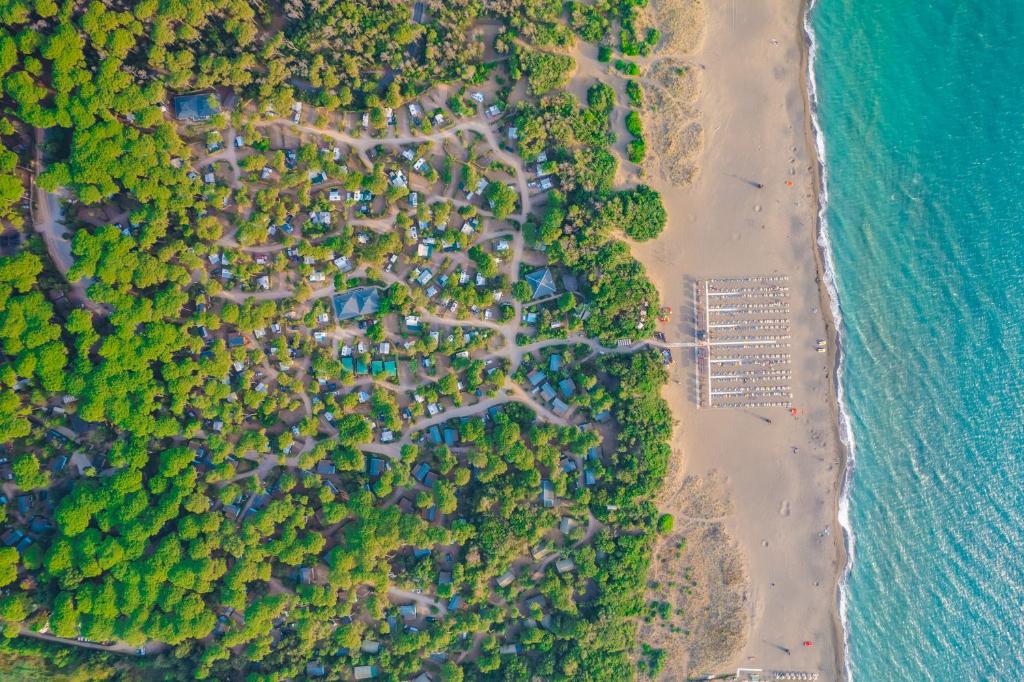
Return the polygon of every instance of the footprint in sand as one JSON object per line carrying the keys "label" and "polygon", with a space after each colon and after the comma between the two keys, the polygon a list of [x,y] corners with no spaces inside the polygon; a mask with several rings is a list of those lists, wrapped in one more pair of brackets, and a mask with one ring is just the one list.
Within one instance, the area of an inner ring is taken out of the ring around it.
{"label": "footprint in sand", "polygon": [[787,499],[782,501],[779,512],[781,516],[786,517],[790,516],[790,503]]}

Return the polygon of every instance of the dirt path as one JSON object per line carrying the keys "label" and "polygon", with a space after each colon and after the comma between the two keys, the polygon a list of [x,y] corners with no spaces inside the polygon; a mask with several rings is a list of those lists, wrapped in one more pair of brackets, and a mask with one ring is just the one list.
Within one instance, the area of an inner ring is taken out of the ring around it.
{"label": "dirt path", "polygon": [[[63,645],[68,645],[108,652],[136,656],[140,655],[138,651],[139,647],[122,642],[118,642],[108,645],[92,642],[60,637],[50,634],[33,631],[22,625],[19,631],[20,635]],[[153,655],[161,652],[166,649],[167,645],[161,642],[150,641],[145,644],[145,655]]]}
{"label": "dirt path", "polygon": [[501,149],[496,135],[490,125],[478,120],[462,121],[444,130],[428,135],[403,135],[391,138],[355,137],[349,134],[328,128],[304,125],[294,125],[282,119],[261,122],[257,127],[265,127],[279,125],[288,125],[302,131],[321,135],[345,143],[358,152],[365,162],[369,162],[365,155],[367,150],[380,146],[398,146],[406,144],[419,144],[441,140],[455,136],[459,131],[473,131],[483,136],[490,146],[494,155],[503,163],[510,166],[516,170],[516,182],[520,199],[521,211],[513,217],[521,222],[525,221],[531,210],[532,206],[526,178],[526,171],[520,158]]}

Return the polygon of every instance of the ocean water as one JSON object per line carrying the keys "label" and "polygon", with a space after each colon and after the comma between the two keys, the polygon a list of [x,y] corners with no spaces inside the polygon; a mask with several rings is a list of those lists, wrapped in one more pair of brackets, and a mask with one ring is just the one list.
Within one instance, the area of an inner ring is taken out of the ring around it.
{"label": "ocean water", "polygon": [[844,599],[850,669],[857,682],[920,680],[1024,680],[1024,38],[1023,0],[818,0],[808,20],[817,44],[813,70],[828,179],[826,221],[842,317],[843,351],[842,393],[855,454],[846,513],[855,543]]}

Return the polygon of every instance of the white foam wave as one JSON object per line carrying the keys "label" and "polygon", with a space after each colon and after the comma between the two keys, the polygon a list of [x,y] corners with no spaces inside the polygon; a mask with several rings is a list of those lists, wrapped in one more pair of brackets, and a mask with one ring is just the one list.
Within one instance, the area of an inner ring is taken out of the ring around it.
{"label": "white foam wave", "polygon": [[834,370],[834,379],[838,409],[839,433],[847,452],[847,460],[838,503],[838,520],[842,528],[848,558],[838,585],[838,606],[843,632],[844,659],[846,679],[852,682],[853,678],[849,645],[849,626],[847,616],[848,594],[848,580],[854,559],[855,538],[849,519],[849,488],[855,460],[855,441],[845,403],[843,385],[844,352],[842,342],[843,321],[837,286],[837,279],[827,217],[829,198],[828,188],[829,184],[825,139],[821,129],[818,114],[818,102],[815,66],[817,42],[810,18],[817,0],[808,0],[803,19],[803,25],[808,52],[806,73],[810,114],[813,137],[816,148],[820,186],[817,239],[823,264],[823,278],[835,327],[836,363]]}

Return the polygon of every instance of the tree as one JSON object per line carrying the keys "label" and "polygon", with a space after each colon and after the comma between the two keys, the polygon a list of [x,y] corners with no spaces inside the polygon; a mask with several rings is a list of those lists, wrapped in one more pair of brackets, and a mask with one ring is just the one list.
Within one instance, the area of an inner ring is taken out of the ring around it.
{"label": "tree", "polygon": [[50,478],[49,472],[42,471],[38,459],[33,455],[27,453],[16,458],[12,464],[12,469],[15,477],[15,481],[19,488],[25,491],[48,487]]}
{"label": "tree", "polygon": [[532,292],[528,283],[523,280],[517,280],[513,285],[512,290],[512,294],[515,299],[521,303],[525,303],[531,300],[532,296]]}
{"label": "tree", "polygon": [[495,277],[498,273],[498,268],[494,258],[478,245],[469,248],[468,255],[474,262],[477,266],[481,275],[487,278]]}
{"label": "tree", "polygon": [[621,226],[627,235],[634,239],[641,240],[647,240],[657,237],[662,231],[667,221],[667,213],[662,203],[660,194],[646,185],[638,185],[635,190],[619,193],[613,201],[618,203],[622,218]]}
{"label": "tree", "polygon": [[529,87],[532,94],[539,95],[564,86],[570,74],[576,67],[576,62],[571,56],[531,51],[521,50],[517,52],[519,64],[526,76]]}
{"label": "tree", "polygon": [[443,665],[440,671],[440,677],[443,682],[464,682],[463,669],[456,663],[452,661],[446,661]]}
{"label": "tree", "polygon": [[503,183],[492,181],[484,191],[484,197],[488,202],[493,212],[496,219],[502,220],[508,217],[515,209],[518,199],[518,195],[513,188]]}
{"label": "tree", "polygon": [[17,577],[17,564],[19,560],[19,555],[17,550],[13,547],[4,547],[0,549],[0,587],[3,587],[13,582]]}

